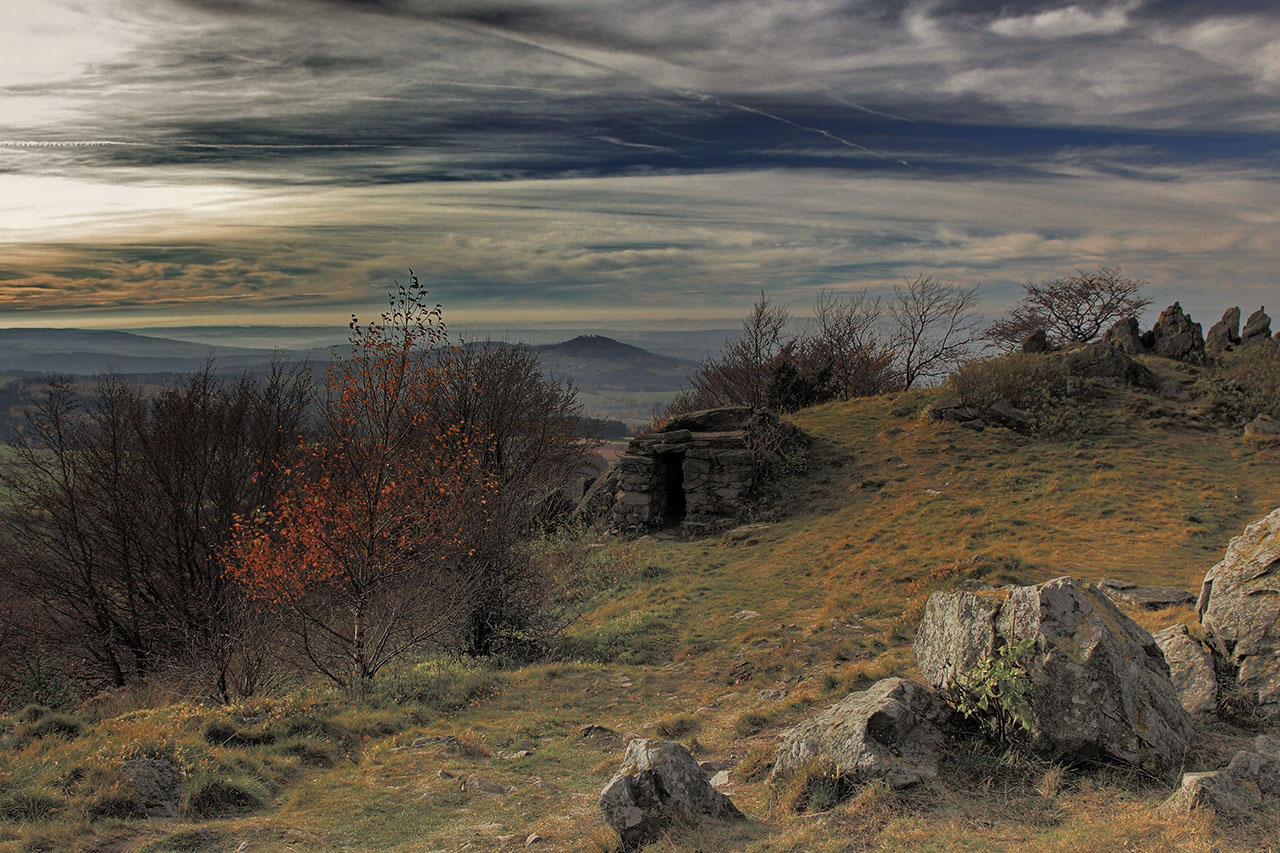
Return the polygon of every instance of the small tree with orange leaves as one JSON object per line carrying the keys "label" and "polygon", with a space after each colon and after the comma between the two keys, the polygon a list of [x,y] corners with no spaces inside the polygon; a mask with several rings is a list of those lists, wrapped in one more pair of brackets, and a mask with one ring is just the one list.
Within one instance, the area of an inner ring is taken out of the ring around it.
{"label": "small tree with orange leaves", "polygon": [[287,484],[275,504],[240,520],[227,561],[228,570],[250,594],[288,615],[306,660],[318,671],[345,688],[360,692],[380,669],[403,652],[449,633],[458,603],[465,599],[473,571],[467,544],[475,525],[484,524],[492,483],[484,476],[464,427],[439,421],[431,402],[444,391],[446,371],[452,353],[438,307],[427,308],[425,287],[413,276],[407,286],[400,284],[380,322],[362,326],[353,316],[349,350],[335,351],[329,371],[318,440],[303,444],[302,460],[283,473]]}

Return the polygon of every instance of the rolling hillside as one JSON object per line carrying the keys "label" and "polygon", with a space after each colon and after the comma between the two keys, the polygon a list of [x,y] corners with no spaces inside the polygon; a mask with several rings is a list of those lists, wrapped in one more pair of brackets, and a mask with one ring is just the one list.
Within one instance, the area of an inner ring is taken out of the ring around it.
{"label": "rolling hillside", "polygon": [[[0,329],[0,375],[37,374],[94,375],[110,371],[154,384],[158,374],[196,371],[211,357],[222,372],[263,369],[274,358],[322,366],[330,357],[331,347],[316,345],[317,329],[302,337],[282,336],[281,341],[307,344],[297,348],[240,347],[227,343],[236,340],[233,329],[211,339],[218,343],[169,339],[118,331],[62,329]],[[574,382],[587,416],[625,421],[630,425],[649,422],[654,408],[660,408],[686,381],[695,363],[655,353],[599,335],[583,335],[561,343],[531,346],[549,375]],[[0,409],[8,411],[17,401],[0,398]],[[0,411],[0,431],[7,415]],[[501,343],[497,346],[525,346]]]}
{"label": "rolling hillside", "polygon": [[[627,733],[681,740],[702,760],[725,762],[731,771],[728,792],[747,820],[677,829],[652,851],[1050,850],[1264,850],[1280,830],[1280,815],[1264,810],[1251,823],[1215,823],[1203,816],[1162,820],[1152,811],[1169,793],[1169,783],[1120,770],[1076,770],[959,746],[938,780],[896,793],[873,785],[823,812],[798,814],[790,791],[768,775],[781,731],[878,678],[914,672],[910,643],[924,597],[971,577],[996,583],[1037,582],[1065,574],[1198,589],[1202,576],[1245,525],[1280,505],[1280,446],[1250,442],[1199,417],[1191,406],[1115,389],[1098,409],[1094,435],[1074,442],[1046,442],[999,429],[976,432],[930,419],[923,410],[938,394],[928,390],[819,406],[792,419],[816,438],[807,469],[754,523],[713,538],[551,541],[545,545],[573,565],[580,616],[544,663],[506,668],[472,662],[422,662],[388,675],[379,697],[356,706],[314,687],[231,710],[116,696],[87,712],[96,720],[79,739],[0,752],[0,785],[46,785],[132,741],[161,738],[228,767],[254,768],[263,790],[261,803],[209,819],[89,821],[72,793],[61,818],[0,829],[0,849],[193,850],[515,850],[535,833],[534,850],[613,850],[617,838],[601,821],[595,797],[618,767]],[[211,720],[235,719],[250,734],[295,717],[316,720],[308,747],[322,757],[308,762],[301,747],[244,738],[215,747],[201,735]],[[1219,766],[1257,730],[1250,723],[1202,723],[1190,770]],[[1190,607],[1132,614],[1149,630],[1195,618]],[[607,727],[620,737],[583,737],[591,725]],[[488,793],[466,784],[474,775],[496,786]]]}

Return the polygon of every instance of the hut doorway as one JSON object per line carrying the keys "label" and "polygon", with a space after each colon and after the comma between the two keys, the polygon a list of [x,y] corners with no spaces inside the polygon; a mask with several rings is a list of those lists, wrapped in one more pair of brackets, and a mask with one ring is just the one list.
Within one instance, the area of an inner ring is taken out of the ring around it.
{"label": "hut doorway", "polygon": [[655,495],[658,505],[657,509],[664,527],[675,527],[683,522],[686,512],[686,497],[684,489],[684,462],[685,454],[681,452],[658,453],[655,459]]}

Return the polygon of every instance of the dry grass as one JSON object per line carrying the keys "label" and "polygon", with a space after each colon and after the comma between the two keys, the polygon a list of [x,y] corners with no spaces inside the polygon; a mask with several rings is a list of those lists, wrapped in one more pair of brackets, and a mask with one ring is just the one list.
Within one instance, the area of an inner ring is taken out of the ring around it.
{"label": "dry grass", "polygon": [[[1245,444],[1235,432],[1182,428],[1177,411],[1153,427],[1149,403],[1114,391],[1105,434],[1086,442],[1050,443],[995,430],[975,434],[921,416],[934,391],[819,406],[794,418],[819,439],[811,472],[794,485],[788,510],[751,536],[612,544],[592,549],[592,577],[573,592],[572,608],[582,614],[546,663],[495,673],[441,665],[399,672],[371,702],[353,706],[313,692],[223,710],[157,696],[107,696],[74,714],[85,724],[79,735],[20,739],[26,722],[0,717],[0,800],[24,799],[0,826],[0,849],[325,850],[521,849],[529,832],[538,832],[543,850],[613,850],[617,838],[601,824],[596,798],[619,764],[622,740],[583,739],[578,731],[589,723],[640,736],[697,738],[700,759],[730,762],[731,795],[748,820],[678,827],[649,849],[660,851],[1015,850],[1265,850],[1280,834],[1280,816],[1269,811],[1242,822],[1156,818],[1154,811],[1169,789],[1113,772],[1078,773],[1034,762],[960,751],[937,781],[901,793],[870,786],[816,814],[789,809],[770,773],[777,740],[788,726],[884,676],[913,674],[910,642],[924,597],[970,577],[996,584],[1042,581],[1063,574],[1198,589],[1204,572],[1245,524],[1280,505],[1280,448]],[[131,819],[119,768],[125,756],[171,755],[192,781],[212,773],[254,784],[261,808],[211,821]],[[1189,770],[1220,766],[1257,730],[1244,708],[1235,722],[1204,724]],[[1131,614],[1150,630],[1195,619],[1189,607]],[[509,788],[501,797],[461,790],[471,773]],[[412,745],[422,737],[457,737],[462,748]],[[548,542],[548,559],[593,543]],[[215,722],[229,738],[211,742],[203,734]],[[745,608],[761,615],[734,619]]]}

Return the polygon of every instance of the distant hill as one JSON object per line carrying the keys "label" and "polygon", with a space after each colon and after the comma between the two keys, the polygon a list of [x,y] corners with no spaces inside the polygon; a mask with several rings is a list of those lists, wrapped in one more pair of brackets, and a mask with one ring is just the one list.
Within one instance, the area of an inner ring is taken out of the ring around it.
{"label": "distant hill", "polygon": [[582,335],[561,343],[531,347],[547,370],[554,375],[571,378],[581,389],[593,391],[675,391],[687,384],[688,375],[695,366],[693,362],[661,355],[599,335]]}
{"label": "distant hill", "polygon": [[[94,375],[112,372],[125,376],[149,374],[148,382],[154,382],[157,374],[187,373],[199,369],[212,357],[220,373],[262,369],[276,357],[288,362],[306,361],[321,367],[330,359],[330,347],[317,345],[319,332],[281,340],[302,346],[276,348],[235,346],[236,337],[225,329],[216,342],[173,339],[112,330],[48,329],[0,329],[0,374],[47,374]],[[599,335],[582,335],[561,343],[530,346],[550,376],[573,381],[587,415],[634,424],[648,420],[651,412],[685,384],[695,362],[661,355]],[[258,342],[265,340],[260,336],[249,338]]]}

